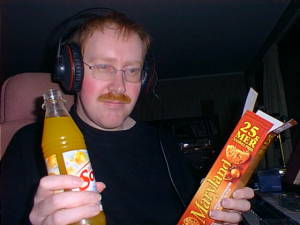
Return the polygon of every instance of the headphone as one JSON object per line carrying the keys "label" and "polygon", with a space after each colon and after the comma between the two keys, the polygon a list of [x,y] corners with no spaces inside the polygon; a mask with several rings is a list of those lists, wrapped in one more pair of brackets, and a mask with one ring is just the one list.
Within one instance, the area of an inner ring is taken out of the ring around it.
{"label": "headphone", "polygon": [[[81,26],[87,22],[92,19],[103,17],[106,15],[113,13],[124,15],[124,14],[109,8],[90,8],[81,11],[67,19],[60,25],[63,33],[59,39],[58,48],[56,56],[56,60],[54,68],[53,76],[53,80],[61,84],[62,88],[69,93],[76,93],[80,91],[83,79],[84,73],[84,67],[82,55],[80,46],[77,44],[68,40],[79,28]],[[144,63],[142,71],[142,90],[148,93],[154,91],[157,81],[157,75],[155,69],[154,64],[150,63],[153,59],[148,52],[145,57]]]}

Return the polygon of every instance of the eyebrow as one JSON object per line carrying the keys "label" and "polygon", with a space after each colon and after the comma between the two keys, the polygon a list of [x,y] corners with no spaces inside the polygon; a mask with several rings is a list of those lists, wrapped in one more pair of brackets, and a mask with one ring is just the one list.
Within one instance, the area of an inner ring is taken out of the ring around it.
{"label": "eyebrow", "polygon": [[[106,63],[111,63],[111,64],[115,63],[116,59],[115,61],[115,58],[109,57],[96,57],[97,60],[94,61],[104,61]],[[125,66],[136,64],[141,65],[142,67],[143,62],[139,60],[132,60],[134,61],[127,60],[129,61],[125,61]],[[95,63],[98,64],[100,63]]]}

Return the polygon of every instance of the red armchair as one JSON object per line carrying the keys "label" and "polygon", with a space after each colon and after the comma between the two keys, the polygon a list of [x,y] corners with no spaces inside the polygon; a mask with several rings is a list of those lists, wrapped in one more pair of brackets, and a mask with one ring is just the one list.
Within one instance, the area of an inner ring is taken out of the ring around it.
{"label": "red armchair", "polygon": [[[17,130],[26,125],[35,122],[39,117],[43,116],[43,112],[41,105],[43,101],[42,96],[44,92],[51,88],[60,89],[58,84],[52,82],[51,77],[49,73],[21,73],[6,79],[1,88],[0,113],[0,159],[1,159],[12,137]],[[74,101],[74,95],[64,95],[67,102],[66,107],[70,108]]]}

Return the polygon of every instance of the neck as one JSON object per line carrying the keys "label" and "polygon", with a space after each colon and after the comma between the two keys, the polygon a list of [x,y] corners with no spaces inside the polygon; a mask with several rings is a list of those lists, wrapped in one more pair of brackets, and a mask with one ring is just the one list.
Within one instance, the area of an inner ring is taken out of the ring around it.
{"label": "neck", "polygon": [[77,114],[80,118],[83,121],[90,126],[97,129],[101,130],[110,131],[114,131],[127,130],[133,127],[136,123],[136,122],[133,118],[129,117],[125,118],[125,119],[119,126],[113,127],[108,127],[103,124],[100,124],[96,122],[98,121],[94,121],[88,117],[88,115],[85,111],[85,110],[80,103],[76,105],[76,110]]}

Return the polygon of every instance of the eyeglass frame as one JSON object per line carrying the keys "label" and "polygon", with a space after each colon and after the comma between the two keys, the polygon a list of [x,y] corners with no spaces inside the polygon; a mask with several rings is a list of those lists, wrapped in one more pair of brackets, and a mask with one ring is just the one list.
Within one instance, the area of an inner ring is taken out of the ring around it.
{"label": "eyeglass frame", "polygon": [[[130,83],[140,83],[138,82],[144,83],[146,79],[147,75],[146,71],[145,69],[136,67],[137,68],[120,69],[116,69],[113,65],[107,64],[99,64],[91,65],[83,61],[83,65],[84,64],[92,71],[93,71],[97,70],[97,66],[103,65],[110,66],[113,70],[113,76],[110,77],[112,78],[107,80],[113,80],[114,76],[116,76],[117,72],[120,71],[122,72],[122,76],[124,80]],[[130,81],[126,79],[126,72],[130,70],[131,69],[140,69],[140,78],[139,80],[135,82],[136,81]],[[95,75],[91,75],[97,80],[101,80],[103,79],[96,78]],[[103,80],[106,81],[106,79]]]}

